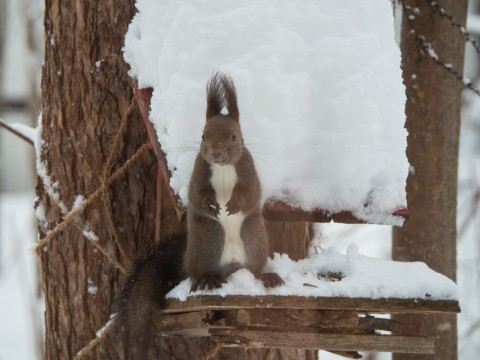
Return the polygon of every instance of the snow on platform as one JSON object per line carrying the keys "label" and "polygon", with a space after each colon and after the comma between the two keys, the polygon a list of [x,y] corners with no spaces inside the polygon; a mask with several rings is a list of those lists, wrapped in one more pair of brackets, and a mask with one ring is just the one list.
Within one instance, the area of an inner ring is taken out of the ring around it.
{"label": "snow on platform", "polygon": [[276,288],[267,288],[246,269],[241,269],[229,276],[228,283],[223,285],[221,289],[196,291],[190,295],[191,279],[186,279],[168,294],[166,298],[177,298],[183,301],[189,296],[210,295],[224,296],[231,295],[247,295],[256,296],[271,295],[317,297],[337,297],[383,299],[458,300],[458,294],[457,285],[450,279],[432,270],[422,262],[400,262],[370,258],[359,254],[357,245],[351,244],[345,255],[332,248],[324,250],[320,253],[303,260],[293,261],[286,255],[275,254],[274,259],[269,261],[265,271],[278,273],[286,284]]}
{"label": "snow on platform", "polygon": [[[137,0],[138,12],[132,21],[125,39],[124,56],[131,68],[130,75],[137,78],[140,88],[153,87],[151,117],[172,173],[171,186],[185,205],[187,201],[187,190],[205,119],[205,88],[207,80],[216,70],[231,73],[237,87],[242,126],[247,147],[253,154],[262,184],[264,199],[279,200],[305,210],[326,209],[335,212],[346,210],[367,221],[381,223],[389,222],[388,215],[397,209],[406,207],[405,184],[408,171],[404,107],[405,93],[400,66],[401,54],[394,40],[393,16],[390,2],[383,0],[306,0],[299,2],[284,0],[221,0],[179,2],[174,0]],[[398,225],[403,221],[390,217],[390,223]]]}

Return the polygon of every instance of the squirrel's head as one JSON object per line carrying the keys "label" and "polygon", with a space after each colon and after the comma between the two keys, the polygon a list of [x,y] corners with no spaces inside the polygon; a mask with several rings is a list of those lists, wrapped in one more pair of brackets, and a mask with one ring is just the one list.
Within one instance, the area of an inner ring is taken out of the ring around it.
{"label": "squirrel's head", "polygon": [[[228,76],[217,72],[212,76],[207,85],[207,99],[206,122],[203,133],[201,147],[200,151],[204,160],[211,164],[221,165],[234,164],[240,159],[243,149],[243,139],[239,122],[239,113],[237,103],[235,88],[232,79]],[[224,107],[228,110],[228,116],[221,113]]]}
{"label": "squirrel's head", "polygon": [[220,165],[233,165],[240,159],[243,149],[243,140],[241,131],[238,120],[236,120],[229,115],[220,115],[222,114],[209,118],[207,121],[203,132],[201,146],[201,153],[204,160],[211,164]]}

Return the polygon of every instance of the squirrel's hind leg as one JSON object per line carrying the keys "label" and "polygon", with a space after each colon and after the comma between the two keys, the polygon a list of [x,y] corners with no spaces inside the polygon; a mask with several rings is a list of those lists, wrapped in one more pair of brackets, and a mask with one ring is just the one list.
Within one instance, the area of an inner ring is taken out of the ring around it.
{"label": "squirrel's hind leg", "polygon": [[245,218],[241,230],[241,238],[243,242],[247,259],[245,267],[255,274],[259,274],[263,269],[267,261],[269,250],[268,234],[266,230],[264,220],[259,211]]}
{"label": "squirrel's hind leg", "polygon": [[277,273],[262,273],[268,257],[269,247],[269,242],[268,235],[262,215],[258,212],[246,218],[242,226],[241,235],[247,255],[248,262],[246,266],[251,272],[255,274],[255,277],[263,282],[264,286],[269,288],[283,285],[285,283]]}
{"label": "squirrel's hind leg", "polygon": [[223,228],[218,221],[207,217],[196,216],[190,215],[188,222],[188,242],[185,257],[185,271],[192,281],[191,292],[199,290],[220,288],[226,281],[226,277],[221,266],[220,261],[225,235]]}

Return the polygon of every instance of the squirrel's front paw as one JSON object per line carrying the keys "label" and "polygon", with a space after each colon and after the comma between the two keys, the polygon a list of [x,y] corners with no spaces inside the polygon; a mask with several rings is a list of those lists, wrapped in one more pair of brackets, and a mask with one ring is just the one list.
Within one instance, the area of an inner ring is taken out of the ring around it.
{"label": "squirrel's front paw", "polygon": [[192,285],[190,291],[191,292],[193,292],[197,290],[202,290],[206,289],[211,290],[222,287],[222,284],[227,282],[225,278],[226,277],[218,276],[204,276],[199,279],[192,279]]}
{"label": "squirrel's front paw", "polygon": [[284,281],[283,280],[278,274],[274,273],[260,273],[262,274],[257,274],[256,277],[257,279],[261,280],[266,288],[271,288],[280,286],[284,285]]}
{"label": "squirrel's front paw", "polygon": [[220,213],[220,206],[216,200],[217,199],[213,196],[206,196],[203,202],[203,207],[207,213],[217,218],[219,218],[218,217]]}
{"label": "squirrel's front paw", "polygon": [[232,198],[227,202],[226,207],[226,212],[227,210],[229,216],[230,215],[235,214],[241,211],[245,206],[245,201],[243,197],[241,196],[232,196]]}

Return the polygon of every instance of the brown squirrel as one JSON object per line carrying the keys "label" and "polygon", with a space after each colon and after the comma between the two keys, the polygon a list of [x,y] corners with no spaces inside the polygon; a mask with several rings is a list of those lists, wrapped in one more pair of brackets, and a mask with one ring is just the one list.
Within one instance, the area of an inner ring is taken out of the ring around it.
{"label": "brown squirrel", "polygon": [[[244,267],[264,280],[266,287],[279,285],[284,282],[274,274],[260,274],[267,260],[269,249],[268,236],[260,209],[261,187],[252,156],[244,144],[240,126],[236,92],[232,79],[227,75],[216,73],[210,80],[207,86],[207,99],[206,122],[203,133],[200,151],[196,159],[189,187],[189,199],[187,215],[188,239],[185,260],[185,271],[192,280],[191,290],[219,288],[228,275],[237,270]],[[221,114],[224,107],[228,110],[228,115]]]}
{"label": "brown squirrel", "polygon": [[[199,153],[196,159],[189,187],[187,218],[187,234],[177,234],[164,239],[138,261],[134,270],[126,280],[119,299],[117,316],[126,332],[128,358],[144,358],[161,321],[155,320],[159,310],[165,305],[165,295],[188,275],[192,281],[191,290],[220,288],[230,274],[243,267],[247,268],[268,287],[282,285],[283,281],[276,273],[261,273],[267,260],[269,249],[268,236],[260,209],[261,187],[252,156],[244,144],[239,122],[239,113],[235,88],[232,79],[226,75],[216,72],[207,83],[207,100],[206,121]],[[221,114],[224,107],[228,110],[228,115]]]}

